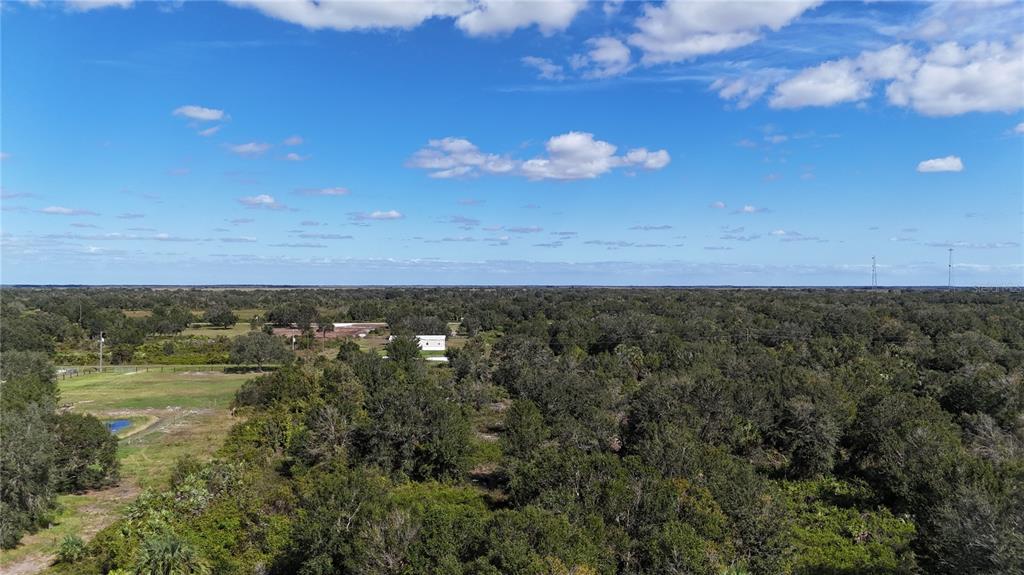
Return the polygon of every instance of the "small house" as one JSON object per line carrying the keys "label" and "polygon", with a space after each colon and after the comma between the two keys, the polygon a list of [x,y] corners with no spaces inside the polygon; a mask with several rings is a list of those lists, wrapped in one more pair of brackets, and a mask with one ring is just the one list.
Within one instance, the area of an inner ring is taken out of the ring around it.
{"label": "small house", "polygon": [[446,335],[417,335],[416,338],[422,351],[446,351]]}

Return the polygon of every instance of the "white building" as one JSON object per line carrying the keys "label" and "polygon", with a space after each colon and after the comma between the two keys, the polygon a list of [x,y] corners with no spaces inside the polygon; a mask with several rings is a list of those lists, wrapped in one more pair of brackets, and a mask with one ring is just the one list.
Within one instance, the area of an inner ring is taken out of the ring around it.
{"label": "white building", "polygon": [[416,338],[422,351],[446,351],[446,335],[417,335]]}

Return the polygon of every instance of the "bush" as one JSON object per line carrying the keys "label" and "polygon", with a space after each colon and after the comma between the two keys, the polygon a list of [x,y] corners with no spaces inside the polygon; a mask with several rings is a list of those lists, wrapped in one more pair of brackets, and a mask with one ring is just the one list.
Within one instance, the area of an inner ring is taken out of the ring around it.
{"label": "bush", "polygon": [[86,553],[86,544],[78,535],[68,535],[61,541],[56,554],[58,563],[74,563],[79,561],[85,557]]}
{"label": "bush", "polygon": [[55,455],[55,485],[60,492],[76,492],[103,487],[117,480],[119,464],[116,454],[117,448],[117,439],[100,420],[93,416],[70,413],[61,413],[56,416],[55,425],[56,442]]}

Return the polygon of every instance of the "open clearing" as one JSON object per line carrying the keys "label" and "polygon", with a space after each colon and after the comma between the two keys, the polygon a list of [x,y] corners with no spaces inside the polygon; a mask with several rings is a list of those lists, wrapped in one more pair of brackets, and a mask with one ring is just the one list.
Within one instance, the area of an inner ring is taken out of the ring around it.
{"label": "open clearing", "polygon": [[202,458],[211,456],[236,420],[230,414],[229,406],[235,391],[252,374],[225,374],[205,366],[197,366],[186,371],[162,372],[157,370],[122,373],[91,374],[60,381],[61,403],[75,412],[94,414],[102,420],[129,419],[132,424],[120,432],[119,456],[121,461],[121,480],[118,485],[107,489],[58,497],[59,509],[51,526],[26,537],[20,547],[0,552],[0,570],[4,575],[38,573],[48,567],[60,542],[66,535],[77,535],[87,540],[115,519],[143,488],[160,486],[166,481],[177,458],[187,453]]}

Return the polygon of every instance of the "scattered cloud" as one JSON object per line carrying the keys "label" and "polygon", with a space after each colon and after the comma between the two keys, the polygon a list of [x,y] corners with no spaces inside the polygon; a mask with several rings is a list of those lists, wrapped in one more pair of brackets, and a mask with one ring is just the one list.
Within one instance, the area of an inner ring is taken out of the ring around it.
{"label": "scattered cloud", "polygon": [[958,241],[954,242],[928,242],[924,244],[929,247],[946,248],[981,249],[981,250],[992,249],[1019,248],[1021,244],[1013,241],[1001,242],[992,242],[982,243]]}
{"label": "scattered cloud", "polygon": [[759,39],[764,29],[776,31],[787,25],[809,9],[821,4],[821,0],[770,1],[747,3],[719,2],[694,2],[683,0],[668,0],[663,3],[651,3],[644,6],[643,15],[635,21],[637,31],[629,37],[629,43],[643,50],[642,62],[647,65],[687,60],[699,56],[727,51],[750,44]]}
{"label": "scattered cloud", "polygon": [[5,161],[11,158],[11,154],[7,152],[0,152],[0,161]]}
{"label": "scattered cloud", "polygon": [[963,47],[954,42],[947,42],[934,47],[923,59],[923,63],[910,75],[900,77],[887,88],[886,92],[889,102],[895,105],[909,107],[926,116],[950,116],[973,112],[1013,112],[1024,107],[1024,44],[1024,35],[1019,35],[1012,43],[980,42],[969,47]]}
{"label": "scattered cloud", "polygon": [[302,220],[299,225],[306,227],[316,227],[321,226],[326,224],[322,222],[314,220]]}
{"label": "scattered cloud", "polygon": [[294,152],[289,152],[282,158],[287,161],[297,162],[301,162],[309,159],[309,155],[304,156]]}
{"label": "scattered cloud", "polygon": [[504,228],[506,232],[520,234],[538,233],[543,231],[543,228],[538,226],[522,226],[518,227],[512,227]]}
{"label": "scattered cloud", "polygon": [[651,170],[657,170],[665,167],[670,161],[670,156],[666,150],[649,151],[645,148],[630,149],[625,155],[615,156],[617,147],[607,142],[595,139],[592,133],[578,132],[571,132],[550,138],[546,144],[547,156],[534,158],[521,163],[520,172],[531,180],[553,179],[560,180],[592,179],[609,172],[614,168],[629,167],[640,167]]}
{"label": "scattered cloud", "polygon": [[462,198],[457,201],[458,205],[469,206],[475,206],[484,204],[486,201],[474,198]]}
{"label": "scattered cloud", "polygon": [[375,220],[394,220],[403,219],[405,216],[400,212],[396,210],[388,210],[384,211],[360,212],[351,212],[349,215],[351,219],[356,221]]}
{"label": "scattered cloud", "polygon": [[187,105],[176,108],[172,113],[173,115],[187,118],[192,120],[204,122],[207,121],[219,121],[225,119],[226,115],[223,110],[194,105]]}
{"label": "scattered cloud", "polygon": [[715,201],[710,204],[710,207],[714,209],[725,209],[727,206],[725,202],[721,201]]}
{"label": "scattered cloud", "polygon": [[546,58],[531,56],[521,57],[521,62],[525,65],[533,68],[537,70],[539,78],[543,79],[560,81],[564,79],[564,70],[562,66],[554,63],[550,60]]}
{"label": "scattered cloud", "polygon": [[470,177],[485,174],[509,174],[520,175],[532,180],[554,179],[559,180],[592,179],[608,172],[615,168],[636,167],[652,170],[664,168],[671,160],[667,150],[650,151],[645,148],[631,149],[623,155],[616,155],[616,146],[594,138],[593,134],[581,132],[570,132],[549,139],[546,144],[547,155],[521,161],[505,156],[481,152],[477,146],[465,139],[451,137],[438,140],[430,140],[427,147],[416,152],[405,164],[410,167],[433,170],[429,175],[434,178]]}
{"label": "scattered cloud", "polygon": [[339,31],[385,29],[391,28],[412,29],[431,18],[458,16],[466,11],[466,4],[462,2],[451,2],[443,0],[426,0],[414,3],[382,2],[371,0],[357,0],[342,2],[320,2],[312,0],[297,0],[285,2],[269,2],[262,0],[227,0],[230,5],[255,9],[270,17],[299,25],[312,30],[331,29]]}
{"label": "scattered cloud", "polygon": [[122,213],[117,216],[118,219],[137,219],[144,218],[146,214],[138,213]]}
{"label": "scattered cloud", "polygon": [[974,112],[1014,112],[1024,107],[1024,90],[1019,89],[1024,82],[1024,36],[1019,36],[1011,42],[985,41],[966,47],[952,41],[933,46],[924,55],[917,55],[909,45],[899,43],[878,51],[865,51],[855,58],[844,58],[828,61],[801,71],[776,85],[768,102],[773,108],[798,108],[810,106],[832,106],[837,104],[862,101],[872,97],[875,83],[887,82],[885,93],[888,103],[895,106],[908,107],[926,116],[951,116]]}
{"label": "scattered cloud", "polygon": [[430,177],[441,179],[474,176],[481,173],[494,174],[505,174],[513,171],[517,165],[514,161],[504,156],[482,153],[476,146],[466,139],[450,137],[440,139],[429,140],[427,147],[417,151],[405,164],[409,167],[431,170]]}
{"label": "scattered cloud", "polygon": [[668,230],[673,228],[672,225],[635,225],[629,228],[630,230],[647,231]]}
{"label": "scattered cloud", "polygon": [[294,190],[295,194],[307,196],[326,196],[330,197],[350,195],[350,190],[343,187],[330,187],[326,188],[302,188]]}
{"label": "scattered cloud", "polygon": [[304,239],[338,240],[348,240],[353,239],[353,235],[347,235],[332,233],[300,233],[297,237]]}
{"label": "scattered cloud", "polygon": [[293,135],[285,139],[282,143],[286,146],[297,146],[303,144],[305,140],[301,136],[297,135]]}
{"label": "scattered cloud", "polygon": [[259,142],[250,142],[246,143],[228,146],[229,150],[236,154],[244,156],[256,156],[264,153],[271,148],[270,144]]}
{"label": "scattered cloud", "polygon": [[472,2],[457,0],[421,0],[417,2],[383,2],[372,0],[355,0],[340,2],[327,2],[312,0],[295,0],[287,2],[268,2],[264,0],[228,0],[228,4],[257,10],[270,17],[299,25],[311,30],[330,29],[341,31],[385,29],[412,29],[432,18],[454,18],[456,26],[470,36],[487,36],[511,32],[519,28],[535,26],[545,35],[567,28],[578,12],[586,7],[586,0],[561,0],[543,3],[526,0],[477,0]]}
{"label": "scattered cloud", "polygon": [[593,79],[609,78],[627,73],[632,68],[630,48],[620,40],[612,37],[600,37],[587,40],[586,44],[590,49],[587,53],[575,55],[571,61],[573,68],[580,71],[584,78]]}
{"label": "scattered cloud", "polygon": [[106,8],[114,7],[121,8],[130,8],[133,4],[133,0],[65,0],[65,5],[68,10],[76,12],[84,12]]}
{"label": "scattered cloud", "polygon": [[203,137],[208,137],[213,135],[217,133],[221,129],[222,125],[217,125],[196,132]]}
{"label": "scattered cloud", "polygon": [[252,237],[222,237],[218,240],[225,243],[253,243],[257,242],[256,238]]}
{"label": "scattered cloud", "polygon": [[1013,130],[1015,134],[1024,134],[1024,122],[1022,122],[1017,124]]}
{"label": "scattered cloud", "polygon": [[733,211],[734,214],[751,214],[762,213],[768,211],[766,208],[758,207],[749,204],[745,205],[738,209]]}
{"label": "scattered cloud", "polygon": [[247,224],[255,222],[255,219],[251,218],[235,218],[233,219],[229,219],[224,221],[233,225],[240,225]]}
{"label": "scattered cloud", "polygon": [[444,223],[454,224],[462,229],[472,229],[480,224],[480,220],[477,219],[459,215],[454,215],[444,220]]}
{"label": "scattered cloud", "polygon": [[254,196],[247,196],[238,199],[238,202],[250,208],[256,209],[285,210],[290,209],[285,205],[277,202],[273,196],[266,194],[261,194]]}
{"label": "scattered cloud", "polygon": [[328,247],[324,244],[312,243],[278,243],[276,244],[269,244],[269,247],[298,248],[324,248]]}
{"label": "scattered cloud", "polygon": [[191,173],[191,169],[187,167],[180,167],[176,168],[168,169],[168,175],[175,176],[183,176],[187,175]]}
{"label": "scattered cloud", "polygon": [[763,179],[766,182],[773,182],[781,180],[784,177],[780,174],[776,173],[771,173],[764,176]]}
{"label": "scattered cloud", "polygon": [[964,168],[962,161],[958,156],[950,156],[925,160],[920,162],[917,167],[917,171],[922,173],[941,172],[961,172]]}
{"label": "scattered cloud", "polygon": [[41,213],[49,215],[76,216],[96,216],[100,214],[87,209],[71,208],[60,206],[50,206],[37,210]]}
{"label": "scattered cloud", "polygon": [[536,26],[542,34],[549,35],[568,27],[578,13],[586,7],[587,0],[559,0],[540,2],[529,0],[478,0],[472,4],[472,9],[459,16],[456,22],[457,27],[470,36],[486,36],[511,32],[517,29]]}

